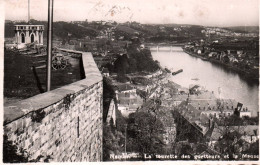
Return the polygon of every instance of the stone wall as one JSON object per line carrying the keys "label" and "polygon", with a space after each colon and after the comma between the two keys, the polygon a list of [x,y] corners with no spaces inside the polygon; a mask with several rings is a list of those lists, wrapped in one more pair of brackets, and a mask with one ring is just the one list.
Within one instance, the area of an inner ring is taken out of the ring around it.
{"label": "stone wall", "polygon": [[102,124],[103,112],[103,89],[102,76],[97,67],[91,54],[87,53],[72,51],[63,49],[63,51],[82,53],[82,59],[85,75],[85,79],[76,82],[62,87],[21,101],[11,105],[4,105],[4,133],[8,136],[8,141],[12,141],[19,149],[23,149],[28,152],[29,160],[45,161],[43,160],[49,157],[49,161],[60,162],[64,162],[69,161],[73,162],[78,161],[102,161],[102,144],[103,128]]}
{"label": "stone wall", "polygon": [[116,106],[113,99],[111,99],[111,100],[108,111],[108,112],[106,121],[109,125],[112,118],[113,121],[113,124],[116,125]]}

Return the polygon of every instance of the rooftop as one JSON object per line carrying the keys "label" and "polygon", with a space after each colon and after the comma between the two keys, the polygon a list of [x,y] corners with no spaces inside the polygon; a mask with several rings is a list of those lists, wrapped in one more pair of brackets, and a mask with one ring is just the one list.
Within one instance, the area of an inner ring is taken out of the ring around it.
{"label": "rooftop", "polygon": [[117,89],[121,92],[124,91],[126,91],[134,89],[134,88],[127,84],[122,84],[124,85],[117,85],[116,88]]}
{"label": "rooftop", "polygon": [[236,131],[242,135],[257,136],[259,135],[259,126],[257,125],[249,125],[245,126],[232,126],[228,127],[228,128],[223,126],[219,126],[213,130],[211,137],[212,140],[217,140],[222,136],[224,132],[229,131],[233,132]]}
{"label": "rooftop", "polygon": [[201,114],[201,111],[195,108],[190,104],[185,104],[188,103],[184,101],[179,105],[179,109],[178,110],[180,114],[192,124],[196,125],[197,126],[201,125],[200,126],[201,132],[206,133],[206,132],[203,128],[203,127],[207,127],[208,126],[209,118],[205,115]]}
{"label": "rooftop", "polygon": [[109,70],[107,68],[103,68],[102,73],[109,73]]}

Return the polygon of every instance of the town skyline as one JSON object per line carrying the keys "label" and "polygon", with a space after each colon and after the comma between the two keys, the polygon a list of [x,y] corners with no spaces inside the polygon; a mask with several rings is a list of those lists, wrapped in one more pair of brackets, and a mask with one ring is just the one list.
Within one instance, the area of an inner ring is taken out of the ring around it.
{"label": "town skyline", "polygon": [[[242,0],[236,1],[232,0],[224,1],[223,0],[217,1],[202,0],[198,1],[184,0],[186,1],[173,1],[165,0],[158,2],[154,0],[152,1],[145,1],[140,2],[134,1],[105,0],[96,2],[91,0],[80,0],[76,3],[69,0],[62,1],[56,0],[54,3],[54,21],[85,21],[83,20],[94,21],[100,20],[107,21],[112,20],[120,23],[129,21],[131,22],[135,21],[144,24],[184,24],[208,26],[218,26],[222,27],[235,26],[259,26],[259,7],[257,0]],[[5,0],[5,20],[28,20],[28,0],[17,1],[15,0]],[[30,19],[34,19],[43,21],[47,21],[47,12],[48,2],[42,0],[30,1]]]}

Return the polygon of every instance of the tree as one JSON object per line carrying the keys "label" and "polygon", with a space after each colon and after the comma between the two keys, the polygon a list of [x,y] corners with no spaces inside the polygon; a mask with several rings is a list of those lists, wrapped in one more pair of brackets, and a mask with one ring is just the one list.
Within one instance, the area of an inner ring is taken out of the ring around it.
{"label": "tree", "polygon": [[257,140],[257,141],[251,144],[247,150],[242,153],[245,153],[246,154],[259,155],[259,140]]}
{"label": "tree", "polygon": [[129,68],[129,64],[127,59],[127,55],[122,55],[124,56],[120,56],[115,62],[115,69],[117,72],[117,78],[119,82],[126,82],[127,80],[126,75],[125,75],[128,68]]}
{"label": "tree", "polygon": [[104,113],[103,118],[104,123],[106,120],[107,115],[111,100],[115,97],[115,93],[113,89],[112,85],[109,79],[105,77],[103,79],[103,115]]}
{"label": "tree", "polygon": [[14,144],[13,141],[9,140],[7,135],[5,134],[4,133],[3,140],[3,162],[6,163],[20,163],[37,162],[48,162],[53,158],[49,155],[46,156],[40,155],[35,159],[28,159],[30,158],[30,154],[24,149],[22,148],[18,148],[17,145]]}
{"label": "tree", "polygon": [[130,138],[129,142],[130,140],[133,143],[128,145],[135,145],[134,149],[139,152],[143,154],[144,153],[148,153],[152,154],[157,153],[162,153],[163,149],[162,131],[164,130],[163,124],[162,123],[156,116],[146,112],[137,112],[129,115],[128,126],[128,138]]}
{"label": "tree", "polygon": [[18,154],[19,152],[18,153],[19,150],[17,146],[12,144],[14,143],[13,142],[9,140],[8,139],[7,135],[4,135],[3,144],[3,162],[6,163],[15,163],[28,162],[28,157],[26,155],[26,151],[22,150],[21,149],[20,154]]}
{"label": "tree", "polygon": [[219,139],[218,140],[215,145],[215,149],[222,154],[228,154],[230,160],[234,160],[235,159],[234,154],[240,154],[243,149],[244,145],[245,145],[245,141],[241,138],[242,136],[241,132],[244,132],[245,127],[242,119],[235,115],[233,115],[229,117],[216,122],[219,124],[215,126],[216,130],[220,135]]}
{"label": "tree", "polygon": [[229,129],[225,129],[222,135],[218,141],[215,147],[217,147],[221,154],[228,154],[230,160],[234,160],[235,159],[233,154],[239,154],[241,151],[242,146],[243,148],[244,140],[241,139],[241,135],[238,131],[234,130],[232,131]]}

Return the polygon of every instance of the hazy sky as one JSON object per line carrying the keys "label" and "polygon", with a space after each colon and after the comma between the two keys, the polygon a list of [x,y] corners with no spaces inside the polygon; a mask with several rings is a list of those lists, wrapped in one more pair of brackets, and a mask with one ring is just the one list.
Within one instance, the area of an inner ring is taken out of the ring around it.
{"label": "hazy sky", "polygon": [[[189,24],[193,24],[219,26],[228,26],[259,25],[259,0],[99,0],[54,0],[54,21],[72,21],[89,19],[89,21],[96,20],[111,20],[119,22],[131,21],[135,21],[143,23],[166,23]],[[28,6],[28,0],[5,0],[5,18],[11,20],[27,20]],[[30,0],[31,18],[39,20],[47,20],[48,6],[48,0]]]}

